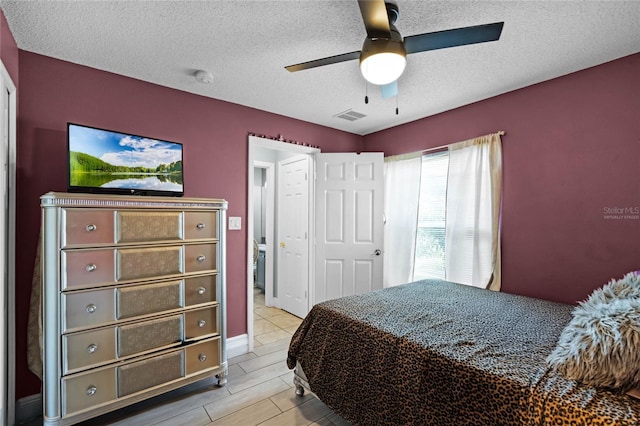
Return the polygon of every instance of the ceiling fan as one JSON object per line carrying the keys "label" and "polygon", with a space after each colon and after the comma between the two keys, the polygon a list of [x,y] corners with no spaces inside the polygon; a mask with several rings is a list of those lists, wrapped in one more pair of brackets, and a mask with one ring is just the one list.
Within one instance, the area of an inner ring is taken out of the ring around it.
{"label": "ceiling fan", "polygon": [[290,72],[294,72],[356,59],[360,60],[360,67],[363,77],[370,83],[383,86],[396,82],[404,70],[406,63],[406,55],[416,53],[452,47],[499,40],[504,22],[499,22],[488,24],[413,35],[403,38],[395,26],[399,14],[398,5],[391,3],[387,3],[383,0],[358,0],[361,13],[367,34],[361,51],[356,51],[301,63],[284,67]]}

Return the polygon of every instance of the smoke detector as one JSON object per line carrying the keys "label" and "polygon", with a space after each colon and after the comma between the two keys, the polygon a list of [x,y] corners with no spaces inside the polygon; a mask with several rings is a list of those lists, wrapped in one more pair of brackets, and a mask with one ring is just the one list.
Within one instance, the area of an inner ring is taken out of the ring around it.
{"label": "smoke detector", "polygon": [[213,76],[210,72],[202,70],[200,70],[195,73],[195,79],[199,82],[204,84],[208,84],[213,82],[214,77]]}

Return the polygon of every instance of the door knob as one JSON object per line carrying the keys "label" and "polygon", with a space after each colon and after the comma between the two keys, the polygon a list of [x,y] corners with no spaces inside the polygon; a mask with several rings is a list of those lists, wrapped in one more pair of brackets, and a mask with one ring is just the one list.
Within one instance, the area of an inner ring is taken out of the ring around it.
{"label": "door knob", "polygon": [[376,256],[380,256],[382,252],[381,251],[380,249],[376,249],[373,254]]}

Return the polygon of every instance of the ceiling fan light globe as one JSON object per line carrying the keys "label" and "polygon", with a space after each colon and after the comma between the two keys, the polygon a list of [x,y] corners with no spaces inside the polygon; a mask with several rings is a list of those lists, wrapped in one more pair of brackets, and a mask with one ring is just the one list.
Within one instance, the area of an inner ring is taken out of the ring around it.
{"label": "ceiling fan light globe", "polygon": [[365,39],[360,56],[360,69],[363,76],[368,82],[377,85],[385,85],[397,80],[402,74],[406,65],[406,51],[401,36],[393,26],[390,39],[378,38],[369,38]]}
{"label": "ceiling fan light globe", "polygon": [[406,59],[402,54],[387,52],[382,52],[367,57],[360,61],[360,66],[361,72],[364,78],[369,82],[376,85],[386,85],[398,79],[402,74],[406,65]]}

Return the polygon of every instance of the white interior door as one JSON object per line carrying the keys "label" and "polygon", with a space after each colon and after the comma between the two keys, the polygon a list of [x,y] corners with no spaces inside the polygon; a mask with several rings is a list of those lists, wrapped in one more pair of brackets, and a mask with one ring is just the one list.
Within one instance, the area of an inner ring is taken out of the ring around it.
{"label": "white interior door", "polygon": [[309,182],[310,158],[305,155],[294,157],[278,162],[278,196],[277,211],[278,223],[277,228],[278,236],[278,257],[277,268],[278,296],[280,300],[281,308],[299,317],[304,317],[308,312],[309,264],[309,242],[308,238],[309,216]]}
{"label": "white interior door", "polygon": [[383,193],[384,189],[383,174],[383,153],[327,153],[316,155],[316,274],[313,303],[345,296],[362,293],[383,288]]}

